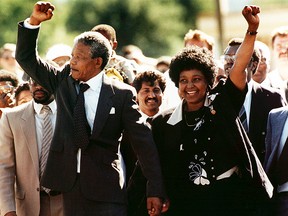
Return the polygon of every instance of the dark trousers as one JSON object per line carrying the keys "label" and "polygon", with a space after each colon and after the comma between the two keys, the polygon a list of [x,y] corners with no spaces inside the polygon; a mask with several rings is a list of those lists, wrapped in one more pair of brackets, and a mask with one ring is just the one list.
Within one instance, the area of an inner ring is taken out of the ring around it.
{"label": "dark trousers", "polygon": [[275,194],[273,198],[272,197],[273,207],[273,211],[271,215],[276,216],[287,216],[288,214],[288,192],[281,192],[283,193],[279,193]]}
{"label": "dark trousers", "polygon": [[115,203],[102,202],[91,200],[86,199],[81,192],[80,185],[80,179],[78,174],[76,182],[71,192],[63,193],[64,209],[64,215],[67,216],[122,216],[126,216],[127,214],[127,206],[123,204]]}

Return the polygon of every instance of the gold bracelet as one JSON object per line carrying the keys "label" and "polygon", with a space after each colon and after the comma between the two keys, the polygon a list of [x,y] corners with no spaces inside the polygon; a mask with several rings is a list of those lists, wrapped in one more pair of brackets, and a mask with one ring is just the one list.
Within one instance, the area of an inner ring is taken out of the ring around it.
{"label": "gold bracelet", "polygon": [[255,31],[250,31],[248,29],[246,33],[250,35],[255,35],[259,32]]}

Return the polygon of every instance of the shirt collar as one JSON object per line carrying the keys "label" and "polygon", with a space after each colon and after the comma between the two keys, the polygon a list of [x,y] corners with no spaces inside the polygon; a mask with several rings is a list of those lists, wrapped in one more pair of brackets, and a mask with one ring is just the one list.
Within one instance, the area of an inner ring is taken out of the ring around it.
{"label": "shirt collar", "polygon": [[[90,79],[86,82],[85,83],[87,83],[92,90],[95,91],[97,90],[99,86],[101,86],[103,78],[104,72],[105,71],[101,71],[100,73]],[[80,81],[80,83],[84,83],[85,82]]]}
{"label": "shirt collar", "polygon": [[[182,121],[183,111],[183,109],[184,99],[182,99],[181,103],[177,106],[171,115],[167,122],[167,123],[171,125],[175,125],[181,121]],[[211,104],[214,99],[216,98],[217,94],[216,92],[216,94],[212,94],[210,95],[206,94],[205,99],[204,105],[205,107],[209,107],[212,111],[213,109],[213,105]]]}
{"label": "shirt collar", "polygon": [[[43,104],[37,103],[33,100],[33,104],[35,112],[39,115],[43,106]],[[50,107],[50,108],[53,114],[55,114],[57,110],[57,106],[55,100],[52,101],[52,102],[47,105]]]}
{"label": "shirt collar", "polygon": [[175,125],[179,122],[182,121],[182,114],[183,100],[185,99],[182,99],[181,103],[177,106],[171,115],[167,122],[167,123],[171,125]]}
{"label": "shirt collar", "polygon": [[251,93],[252,92],[253,84],[254,83],[256,82],[252,79],[248,82],[248,90],[246,94],[246,95]]}

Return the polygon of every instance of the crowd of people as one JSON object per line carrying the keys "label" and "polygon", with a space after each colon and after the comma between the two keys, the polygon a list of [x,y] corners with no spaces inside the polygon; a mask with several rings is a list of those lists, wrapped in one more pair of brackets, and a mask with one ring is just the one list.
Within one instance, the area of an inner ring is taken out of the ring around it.
{"label": "crowd of people", "polygon": [[6,43],[0,51],[0,215],[7,216],[146,216],[218,215],[283,216],[288,212],[288,163],[288,108],[287,104],[288,56],[288,27],[280,27],[273,31],[271,40],[276,69],[271,70],[271,57],[269,45],[257,40],[260,8],[256,6],[245,6],[241,12],[247,24],[247,30],[241,38],[231,38],[220,59],[216,59],[214,52],[214,38],[199,30],[189,30],[184,37],[184,46],[173,56],[163,55],[157,59],[145,56],[140,48],[134,45],[123,46],[122,55],[115,53],[118,45],[115,28],[107,24],[99,24],[75,37],[73,47],[63,44],[56,44],[48,49],[44,59],[38,55],[37,42],[41,24],[53,17],[55,7],[49,2],[36,2],[30,17],[18,23],[18,33],[17,44]]}

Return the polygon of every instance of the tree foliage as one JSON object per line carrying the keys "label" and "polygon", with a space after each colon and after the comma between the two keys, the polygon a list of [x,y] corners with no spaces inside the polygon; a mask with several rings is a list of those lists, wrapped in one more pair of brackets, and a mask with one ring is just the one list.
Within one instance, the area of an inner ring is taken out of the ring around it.
{"label": "tree foliage", "polygon": [[[26,17],[31,14],[31,9],[33,6],[35,2],[34,0],[26,0],[24,5],[23,0],[5,0],[2,2],[1,0],[0,15],[1,13],[0,20],[1,31],[0,38],[0,44],[3,44],[7,42],[14,43],[16,42],[17,36],[17,22],[24,19]],[[26,12],[29,11],[28,13]]]}
{"label": "tree foliage", "polygon": [[[195,28],[197,15],[201,4],[199,0],[100,0],[50,0],[56,7],[52,20],[47,22],[41,26],[39,45],[39,52],[43,54],[52,44],[61,42],[72,46],[73,37],[84,31],[88,31],[96,25],[102,23],[111,24],[116,30],[119,47],[118,53],[123,45],[133,44],[139,46],[143,51],[145,55],[156,57],[163,55],[172,55],[183,47],[183,38],[188,29]],[[17,22],[30,16],[36,0],[2,0],[0,10],[0,24],[2,31],[0,35],[0,45],[9,42],[15,43],[17,35]]]}
{"label": "tree foliage", "polygon": [[111,24],[116,29],[119,51],[123,45],[133,44],[139,46],[145,54],[152,56],[166,55],[173,54],[183,46],[183,37],[187,29],[195,27],[195,18],[197,15],[197,8],[193,6],[192,0],[187,4],[182,0],[132,0],[123,0],[119,1],[117,0],[77,1],[73,0],[71,4],[71,8],[69,18],[66,23],[68,31],[77,32],[90,30],[94,26],[101,23]]}

